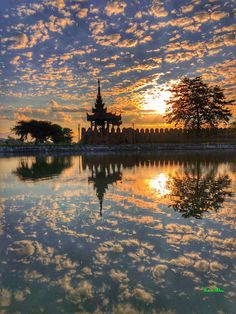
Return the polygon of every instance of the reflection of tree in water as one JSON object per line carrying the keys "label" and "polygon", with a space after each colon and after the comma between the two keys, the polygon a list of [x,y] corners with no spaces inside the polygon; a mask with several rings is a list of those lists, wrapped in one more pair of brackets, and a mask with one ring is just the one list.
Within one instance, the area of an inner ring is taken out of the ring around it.
{"label": "reflection of tree in water", "polygon": [[100,206],[100,216],[102,216],[102,208],[104,196],[109,186],[110,185],[122,179],[122,174],[120,169],[121,167],[121,163],[119,159],[113,158],[109,159],[108,156],[94,156],[96,157],[90,156],[82,156],[83,167],[88,166],[92,176],[88,177],[88,182],[92,182],[96,191],[96,194],[99,200]]}
{"label": "reflection of tree in water", "polygon": [[20,180],[25,181],[34,181],[47,180],[51,178],[60,174],[63,170],[72,166],[71,160],[71,156],[62,156],[58,157],[50,156],[36,156],[34,161],[28,160],[21,160],[17,169],[13,172]]}
{"label": "reflection of tree in water", "polygon": [[185,169],[184,177],[177,176],[173,177],[169,184],[171,192],[170,197],[172,201],[171,207],[176,211],[182,213],[182,216],[186,218],[190,217],[201,218],[204,212],[212,210],[218,211],[222,206],[224,201],[227,196],[233,196],[232,192],[228,189],[231,183],[231,181],[227,175],[216,176],[216,167],[214,166],[209,169],[203,168],[198,160],[195,164]]}

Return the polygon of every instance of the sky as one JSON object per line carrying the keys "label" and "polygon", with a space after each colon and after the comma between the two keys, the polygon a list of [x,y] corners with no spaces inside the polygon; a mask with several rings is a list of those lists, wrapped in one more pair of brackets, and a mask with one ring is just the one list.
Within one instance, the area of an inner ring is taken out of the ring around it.
{"label": "sky", "polygon": [[[96,0],[92,1],[78,0],[0,0],[0,26],[1,50],[0,71],[1,75],[0,100],[0,137],[12,136],[10,129],[18,120],[37,119],[48,120],[73,129],[76,136],[77,126],[87,127],[86,113],[90,112],[96,98],[97,88],[97,79],[101,79],[101,88],[103,99],[109,111],[121,113],[124,127],[129,127],[134,123],[136,127],[161,127],[168,126],[163,117],[166,100],[169,96],[168,87],[184,76],[193,77],[201,75],[207,83],[222,86],[228,99],[235,99],[236,76],[235,71],[235,37],[236,25],[233,18],[235,11],[234,1],[196,0],[170,0],[158,1],[142,0],[110,1]],[[236,109],[232,106],[232,111],[235,117]]]}

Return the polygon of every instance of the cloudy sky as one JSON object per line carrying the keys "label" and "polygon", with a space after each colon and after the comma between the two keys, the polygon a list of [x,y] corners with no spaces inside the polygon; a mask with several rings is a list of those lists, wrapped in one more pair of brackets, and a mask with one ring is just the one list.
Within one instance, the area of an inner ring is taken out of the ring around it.
{"label": "cloudy sky", "polygon": [[168,85],[186,75],[192,77],[200,75],[211,84],[218,84],[225,89],[225,94],[232,99],[235,87],[235,63],[234,52],[236,24],[233,24],[234,6],[233,0],[177,0],[132,0],[128,1],[78,0],[0,0],[0,11],[1,60],[0,119],[0,137],[9,135],[9,130],[14,124],[16,120],[33,118],[50,120],[71,127],[75,131],[79,122],[83,127],[87,125],[85,118],[86,112],[90,111],[96,97],[97,78],[101,79],[103,99],[111,111],[122,112],[124,126],[130,126],[133,122],[138,127],[153,126],[164,126],[163,113],[164,101],[168,96]]}

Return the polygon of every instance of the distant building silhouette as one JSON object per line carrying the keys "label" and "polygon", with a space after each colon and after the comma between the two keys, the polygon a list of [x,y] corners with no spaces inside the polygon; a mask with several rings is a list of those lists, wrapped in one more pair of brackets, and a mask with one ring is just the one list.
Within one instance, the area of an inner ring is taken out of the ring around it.
{"label": "distant building silhouette", "polygon": [[115,126],[119,126],[122,124],[121,117],[121,113],[120,115],[116,115],[116,113],[107,112],[107,108],[105,107],[105,103],[103,103],[103,102],[100,89],[100,80],[98,80],[98,89],[97,96],[95,104],[95,107],[92,108],[92,114],[87,114],[87,119],[91,124],[91,130],[100,129],[109,131],[109,127],[110,125]]}
{"label": "distant building silhouette", "polygon": [[138,144],[153,143],[193,143],[206,142],[210,141],[227,143],[235,142],[236,136],[232,128],[224,128],[216,130],[214,129],[203,129],[197,138],[195,132],[191,130],[183,129],[166,129],[160,128],[142,129],[125,128],[121,129],[119,126],[115,129],[113,126],[110,131],[97,130],[96,127],[93,131],[91,128],[81,128],[81,143],[86,144],[106,144],[110,145],[117,144],[130,144],[134,143]]}

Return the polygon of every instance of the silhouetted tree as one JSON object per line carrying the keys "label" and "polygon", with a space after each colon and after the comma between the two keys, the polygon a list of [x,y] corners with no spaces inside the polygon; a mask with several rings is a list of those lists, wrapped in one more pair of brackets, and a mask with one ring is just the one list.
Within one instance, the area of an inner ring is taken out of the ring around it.
{"label": "silhouetted tree", "polygon": [[27,139],[29,135],[34,139],[36,144],[41,143],[43,143],[49,139],[56,143],[62,142],[71,143],[72,139],[72,130],[68,128],[63,128],[59,125],[57,124],[53,124],[49,121],[43,121],[31,120],[29,121],[19,121],[16,126],[12,128],[12,130],[16,135],[20,136],[20,140],[24,141],[27,140]]}
{"label": "silhouetted tree", "polygon": [[216,177],[216,169],[212,168],[210,172],[206,170],[202,171],[200,162],[198,160],[191,169],[186,168],[184,177],[177,176],[173,177],[169,184],[169,189],[171,190],[170,197],[172,199],[172,203],[171,207],[176,211],[182,213],[182,216],[186,218],[190,217],[201,218],[204,212],[207,212],[211,210],[215,210],[216,211],[220,209],[224,201],[226,196],[232,196],[232,192],[228,190],[230,185],[231,181],[227,175],[221,176]]}
{"label": "silhouetted tree", "polygon": [[221,123],[227,123],[232,115],[230,111],[225,106],[233,103],[234,100],[226,101],[224,94],[220,87],[216,86],[211,87],[204,83],[201,77],[197,77],[192,79],[184,77],[180,82],[174,85],[170,90],[172,94],[171,98],[167,102],[167,109],[165,117],[169,123],[175,123],[175,126],[182,125],[187,129],[193,129],[197,131],[197,133],[203,128],[207,127],[216,128]]}

